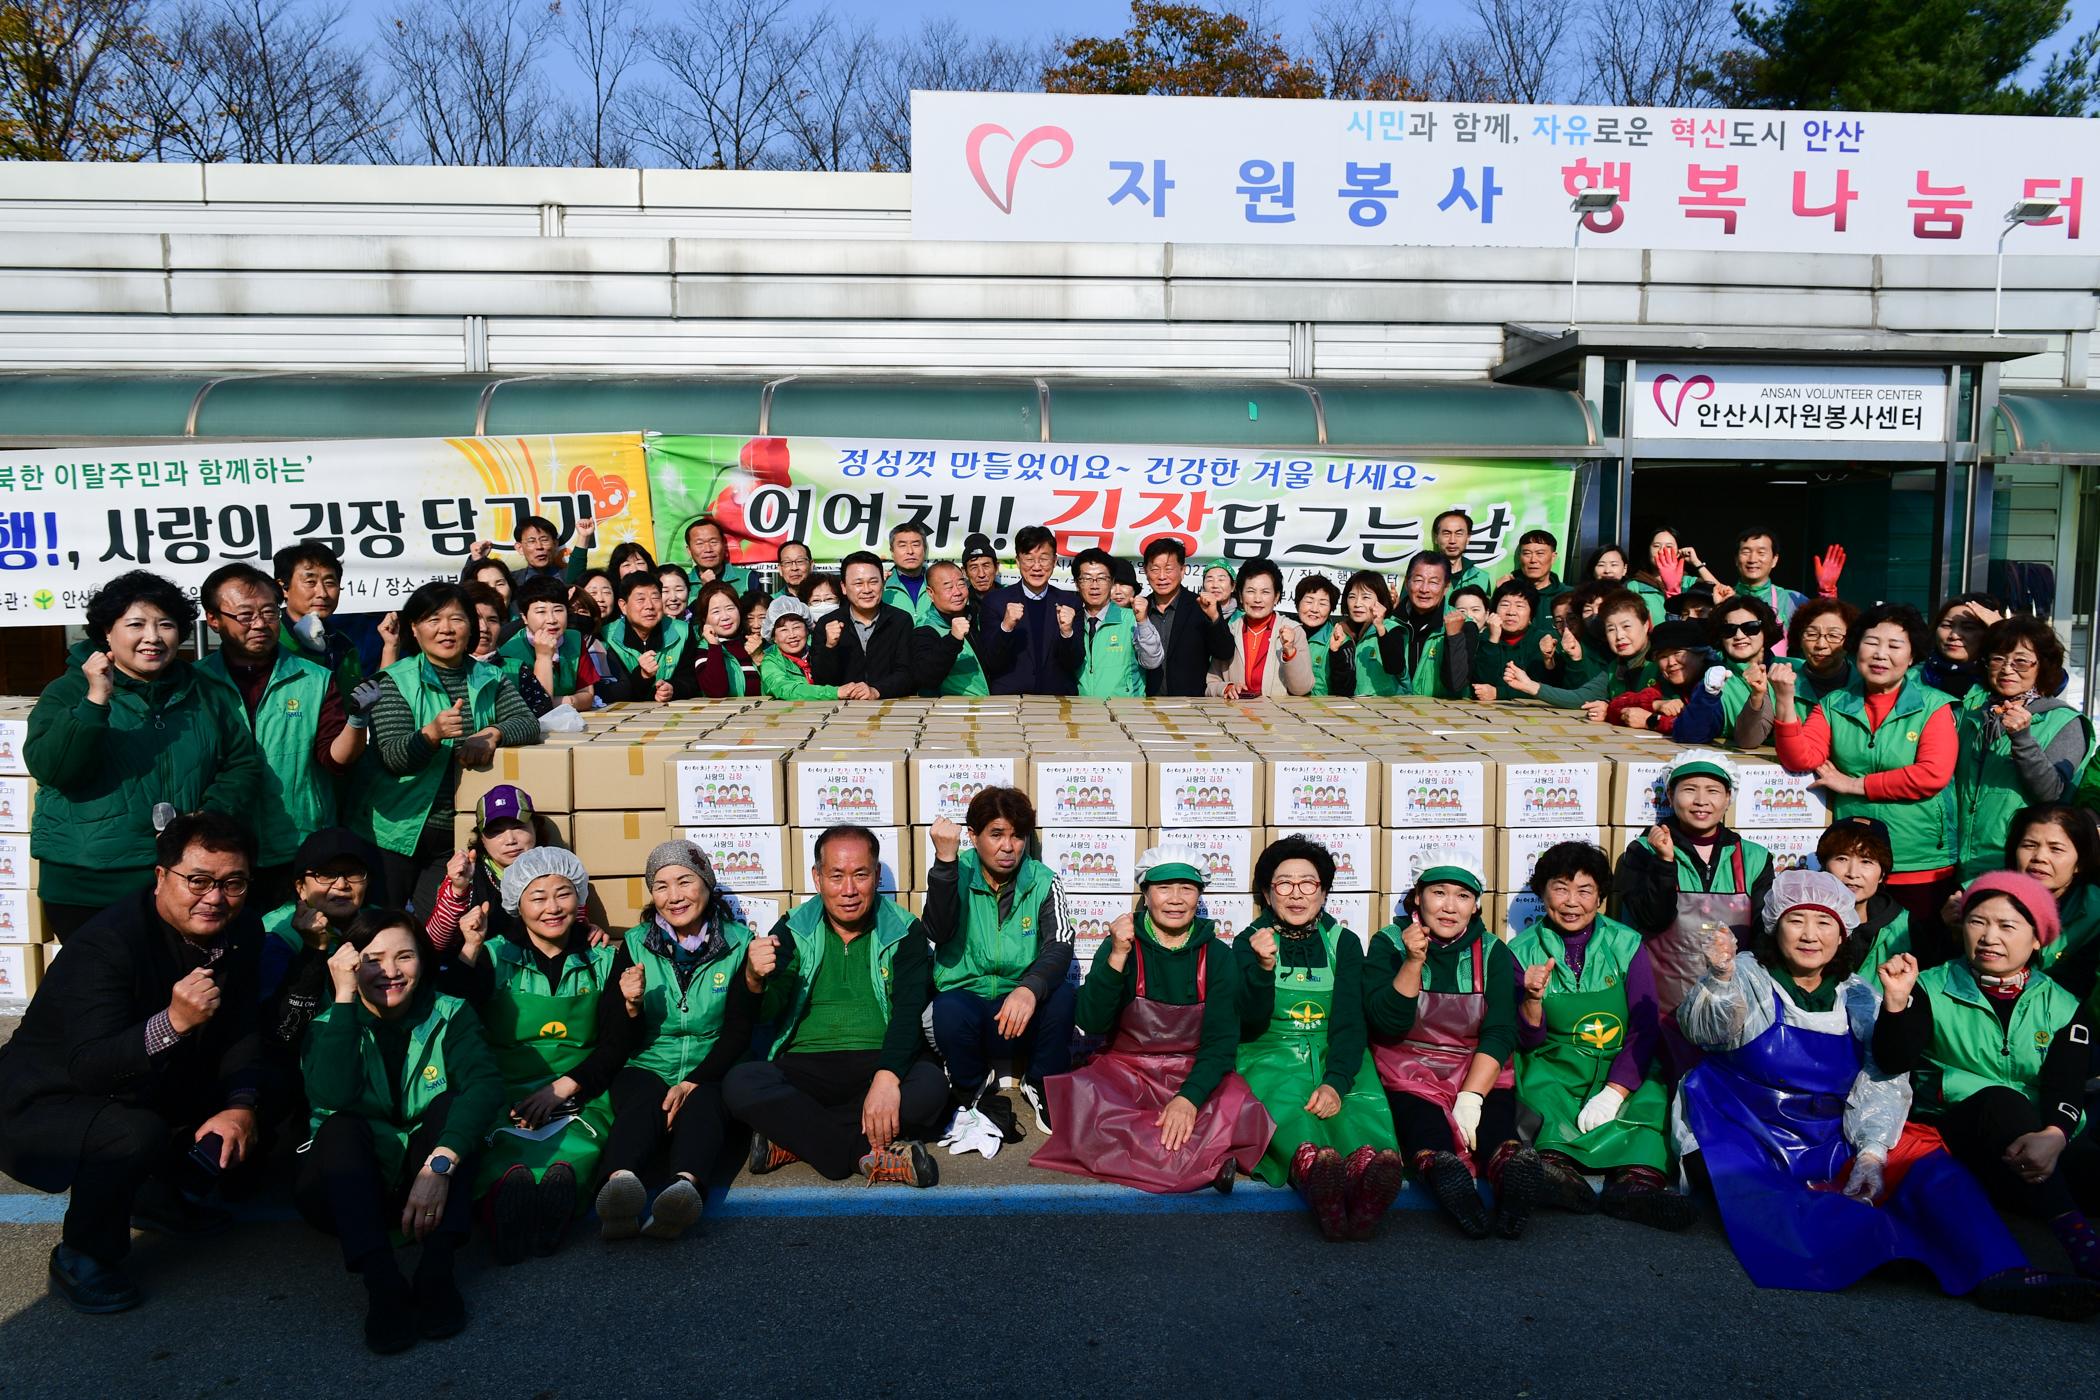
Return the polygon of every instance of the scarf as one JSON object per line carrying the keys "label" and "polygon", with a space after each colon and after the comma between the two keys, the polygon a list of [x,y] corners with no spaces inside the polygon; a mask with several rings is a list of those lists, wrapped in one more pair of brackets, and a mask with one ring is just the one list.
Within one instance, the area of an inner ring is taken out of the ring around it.
{"label": "scarf", "polygon": [[1978,972],[1974,974],[1980,989],[1988,996],[2000,999],[2014,999],[2023,993],[2032,971],[2031,966],[2024,966],[2014,972],[2002,977],[1998,977]]}
{"label": "scarf", "polygon": [[1993,746],[2006,735],[2000,711],[2005,703],[2017,703],[2032,712],[2033,706],[2042,698],[2038,689],[2032,687],[2017,696],[1995,700],[1981,707],[1981,730],[1986,747]]}

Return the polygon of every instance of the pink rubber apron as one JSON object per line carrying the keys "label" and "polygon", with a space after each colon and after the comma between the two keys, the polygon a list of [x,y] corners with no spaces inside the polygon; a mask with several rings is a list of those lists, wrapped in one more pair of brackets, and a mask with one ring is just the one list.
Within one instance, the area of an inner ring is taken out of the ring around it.
{"label": "pink rubber apron", "polygon": [[1738,951],[1748,947],[1751,923],[1751,898],[1745,887],[1745,868],[1740,840],[1731,846],[1734,894],[1679,890],[1676,899],[1676,916],[1671,926],[1660,933],[1643,937],[1655,978],[1662,1036],[1662,1057],[1666,1083],[1672,1086],[1704,1058],[1679,1030],[1675,1013],[1693,985],[1711,969],[1706,950],[1714,932],[1724,929],[1732,934]]}
{"label": "pink rubber apron", "polygon": [[[1472,991],[1463,993],[1419,992],[1415,1020],[1406,1035],[1396,1040],[1372,1035],[1371,1046],[1380,1081],[1389,1091],[1400,1092],[1431,1102],[1441,1109],[1452,1134],[1453,1150],[1478,1175],[1480,1169],[1467,1151],[1451,1112],[1477,1049],[1485,1012],[1484,978],[1485,942],[1477,938],[1472,949]],[[1512,1064],[1504,1062],[1492,1088],[1513,1090],[1515,1081]]]}
{"label": "pink rubber apron", "polygon": [[1192,1005],[1167,1004],[1147,998],[1143,948],[1132,948],[1138,960],[1134,1000],[1122,1010],[1114,1043],[1081,1069],[1044,1080],[1055,1133],[1030,1159],[1033,1166],[1092,1177],[1157,1193],[1186,1192],[1210,1185],[1229,1156],[1237,1161],[1240,1173],[1251,1176],[1276,1128],[1269,1114],[1238,1072],[1228,1072],[1198,1112],[1191,1138],[1171,1155],[1161,1148],[1157,1117],[1192,1072],[1201,1042],[1209,942],[1198,952],[1198,1001]]}

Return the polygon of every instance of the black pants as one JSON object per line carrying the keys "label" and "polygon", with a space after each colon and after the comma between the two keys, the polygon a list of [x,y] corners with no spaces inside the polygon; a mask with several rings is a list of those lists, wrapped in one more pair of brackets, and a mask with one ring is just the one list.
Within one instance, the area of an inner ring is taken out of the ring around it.
{"label": "black pants", "polygon": [[[338,1236],[347,1268],[390,1243],[389,1230],[397,1226],[414,1180],[441,1137],[453,1098],[449,1091],[436,1097],[408,1142],[396,1180],[388,1180],[376,1154],[372,1124],[353,1113],[335,1113],[324,1121],[307,1149],[294,1190],[294,1202],[302,1217],[316,1228]],[[457,1162],[437,1230],[463,1242],[471,1232],[475,1159],[471,1154]]]}
{"label": "black pants", "polygon": [[86,906],[42,901],[43,914],[46,927],[54,939],[61,944],[90,919],[100,913],[105,906]]}
{"label": "black pants", "polygon": [[211,1189],[213,1176],[189,1158],[196,1129],[216,1109],[202,1104],[141,1107],[111,1101],[98,1110],[84,1138],[80,1160],[72,1180],[62,1236],[67,1246],[109,1265],[124,1258],[131,1249],[131,1216],[134,1198],[149,1177],[157,1177],[176,1188],[199,1195]]}
{"label": "black pants", "polygon": [[[1443,1111],[1435,1103],[1407,1092],[1388,1089],[1386,1094],[1403,1155],[1411,1161],[1418,1153],[1444,1151],[1463,1154]],[[1484,1163],[1502,1143],[1516,1139],[1516,1098],[1512,1089],[1493,1089],[1484,1096],[1481,1118],[1476,1131],[1477,1160]]]}
{"label": "black pants", "polygon": [[[873,1077],[881,1066],[881,1050],[784,1054],[773,1060],[749,1062],[732,1069],[723,1082],[723,1099],[730,1114],[794,1154],[830,1180],[850,1177],[871,1146],[861,1132],[862,1104]],[[928,1137],[948,1101],[946,1074],[931,1060],[920,1059],[902,1081],[898,1131],[900,1138]]]}
{"label": "black pants", "polygon": [[1999,1204],[2045,1222],[2078,1208],[2061,1166],[2041,1184],[2027,1184],[2002,1162],[2002,1153],[2016,1139],[2044,1127],[2038,1110],[2023,1093],[2000,1086],[1988,1086],[1949,1108],[1934,1122],[1951,1155],[1963,1164]]}
{"label": "black pants", "polygon": [[[381,860],[388,896],[397,908],[406,908],[419,887],[425,870],[432,862],[448,860],[453,852],[451,828],[426,827],[412,856],[382,849]],[[427,919],[430,910],[416,910],[419,919]]]}
{"label": "black pants", "polygon": [[622,1169],[639,1174],[652,1151],[668,1132],[671,1171],[687,1175],[703,1190],[724,1142],[727,1119],[720,1082],[695,1085],[681,1104],[676,1118],[667,1128],[662,1103],[671,1086],[651,1071],[631,1066],[617,1073],[608,1091],[615,1117],[599,1162],[599,1184]]}

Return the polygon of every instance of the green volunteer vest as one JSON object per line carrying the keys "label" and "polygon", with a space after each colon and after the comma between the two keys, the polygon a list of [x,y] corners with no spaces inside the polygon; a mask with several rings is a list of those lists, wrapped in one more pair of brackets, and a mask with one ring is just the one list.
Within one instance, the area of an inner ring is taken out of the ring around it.
{"label": "green volunteer vest", "polygon": [[[376,745],[369,746],[359,767],[350,807],[352,820],[360,824],[360,832],[382,848],[400,854],[413,854],[450,762],[455,740],[441,742],[438,753],[416,773],[398,776],[388,773],[379,761]],[[409,706],[415,726],[425,725],[453,703],[434,667],[425,656],[418,654],[398,661],[382,673],[392,679]],[[468,661],[467,732],[475,732],[494,724],[497,688],[504,683],[503,673],[487,663]]]}
{"label": "green volunteer vest", "polygon": [[[666,618],[659,625],[662,643],[658,650],[658,679],[667,680],[681,653],[689,630],[688,624],[681,619]],[[643,650],[629,643],[630,625],[623,615],[601,631],[600,639],[611,653],[618,658],[624,670],[632,672],[637,666]]]}
{"label": "green volunteer vest", "polygon": [[1355,646],[1355,695],[1393,696],[1413,692],[1404,689],[1399,679],[1386,670],[1381,658],[1378,645],[1381,634],[1377,627],[1366,627]]}
{"label": "green volunteer vest", "polygon": [[1933,1040],[1924,1063],[1913,1074],[1916,1112],[1930,1114],[1959,1103],[1984,1088],[2002,1085],[2035,1100],[2040,1069],[2054,1036],[2080,1009],[2076,997],[2045,975],[2032,975],[2015,1005],[2009,1026],[2002,1026],[1965,960],[1930,967],[1917,979],[1916,992],[1929,998],[1933,1020]]}
{"label": "green volunteer vest", "polygon": [[[275,936],[296,956],[306,947],[303,936],[292,925],[292,920],[300,907],[296,899],[282,904],[264,914],[261,921],[265,933]],[[331,949],[340,938],[342,930],[332,929],[335,938],[331,940]],[[369,904],[363,907],[365,911],[378,911],[382,906]]]}
{"label": "green volunteer vest", "polygon": [[2059,901],[2062,935],[2041,950],[2041,965],[2045,968],[2051,966],[2060,958],[2081,948],[2100,933],[2100,887],[2089,883],[2076,883]]}
{"label": "green volunteer vest", "polygon": [[1649,621],[1652,625],[1661,623],[1667,617],[1667,597],[1660,589],[1641,581],[1629,578],[1624,584],[1626,590],[1634,593],[1643,600],[1649,610]]}
{"label": "green volunteer vest", "polygon": [[1330,695],[1328,669],[1331,658],[1331,642],[1335,620],[1331,619],[1307,634],[1307,644],[1310,650],[1309,658],[1313,674],[1313,686],[1309,694],[1319,696]]}
{"label": "green volunteer vest", "polygon": [[681,989],[672,962],[644,946],[649,923],[639,924],[624,936],[632,962],[643,969],[645,985],[640,1016],[645,1046],[628,1063],[655,1074],[668,1085],[682,1081],[707,1057],[719,1037],[733,980],[741,975],[744,951],[754,936],[748,926],[725,920],[721,927],[731,950],[722,958],[698,968],[689,985]]}
{"label": "green volunteer vest", "polygon": [[[919,599],[915,599],[893,569],[886,575],[880,602],[897,607],[909,614],[915,613]],[[924,572],[922,568],[919,598],[926,598],[928,591],[924,579]]]}
{"label": "green volunteer vest", "polygon": [[[728,680],[729,696],[743,697],[747,692],[743,664],[732,654],[727,654],[725,647],[724,668]],[[704,632],[694,632],[691,637],[689,644],[696,672],[712,648],[720,644],[706,639]],[[753,659],[762,666],[763,656]]]}
{"label": "green volunteer vest", "polygon": [[[2004,847],[2013,816],[2031,803],[2022,790],[2011,754],[2011,736],[2001,733],[1995,742],[1985,745],[1983,734],[1985,713],[1982,709],[1962,707],[1955,717],[1960,746],[1954,785],[1960,871],[1963,881],[2004,866]],[[2074,722],[2084,726],[2086,754],[2091,755],[2093,735],[2091,725],[2077,710],[2065,708],[2046,710],[2033,716],[2031,728],[2035,742],[2045,749],[2064,728]]]}
{"label": "green volunteer vest", "polygon": [[[398,1180],[408,1144],[432,1103],[451,1087],[443,1047],[448,1026],[459,1015],[474,1015],[463,1000],[438,994],[421,1020],[412,1029],[400,1085],[388,1084],[384,1059],[369,1027],[360,1026],[359,1055],[365,1090],[347,1111],[365,1119],[371,1126],[384,1180]],[[361,1003],[330,1002],[315,1018],[316,1022],[344,1015],[356,1015]],[[317,1109],[311,1115],[309,1140],[332,1113]],[[400,1102],[398,1115],[393,1103],[398,1090]]]}
{"label": "green volunteer vest", "polygon": [[962,989],[987,1000],[1003,997],[1014,989],[1036,958],[1042,909],[1050,895],[1054,876],[1047,866],[1034,859],[1025,859],[1015,875],[1016,888],[1009,917],[1002,922],[998,915],[998,897],[982,874],[981,859],[973,847],[959,854],[958,889],[962,907],[962,935],[935,951],[934,981],[939,991]]}
{"label": "green volunteer vest", "polygon": [[[1723,853],[1717,855],[1711,883],[1707,883],[1687,850],[1680,845],[1675,852],[1675,867],[1680,893],[1748,894],[1771,867],[1771,854],[1769,849],[1756,842],[1744,839],[1738,835],[1743,863],[1743,888],[1736,887],[1733,857]],[[1645,833],[1634,841],[1651,855],[1660,856]]]}
{"label": "green volunteer vest", "polygon": [[1075,635],[1085,647],[1085,660],[1076,682],[1078,695],[1088,697],[1139,697],[1144,695],[1143,678],[1135,648],[1135,620],[1132,611],[1110,602],[1088,641],[1087,632],[1089,619],[1083,608],[1074,622]]}
{"label": "green volunteer vest", "polygon": [[[729,584],[741,595],[752,592],[752,574],[747,567],[730,564],[725,561],[719,572],[720,580]],[[695,595],[705,582],[700,578],[700,567],[696,563],[686,569],[692,591]]]}
{"label": "green volunteer vest", "polygon": [[[1857,679],[1844,690],[1827,693],[1821,704],[1832,735],[1831,759],[1845,773],[1861,776],[1902,768],[1915,762],[1925,724],[1937,710],[1952,703],[1946,695],[1907,679],[1892,709],[1877,731],[1868,730],[1863,683]],[[1938,795],[1920,802],[1874,802],[1861,795],[1830,795],[1829,802],[1833,817],[1868,815],[1888,825],[1898,873],[1937,870],[1954,864],[1955,804],[1952,784]]]}
{"label": "green volunteer vest", "polygon": [[[312,751],[331,677],[330,671],[279,646],[273,671],[251,718],[252,731],[263,756],[266,770],[255,813],[243,815],[257,832],[260,846],[258,864],[267,867],[290,862],[299,845],[316,831],[336,824],[335,780],[315,763]],[[223,650],[200,662],[198,669],[240,692],[226,667]]]}
{"label": "green volunteer vest", "polygon": [[[921,696],[989,696],[988,681],[973,645],[966,638],[961,650],[938,688],[921,690]],[[931,629],[943,636],[950,635],[950,620],[934,605],[931,589],[923,589],[918,604],[911,608],[915,626]]]}
{"label": "green volunteer vest", "polygon": [[[764,1057],[773,1059],[789,1041],[807,1009],[810,988],[827,943],[823,901],[812,898],[792,910],[786,921],[797,950],[797,977],[785,1013],[775,1018],[775,1036]],[[874,988],[886,1020],[890,1009],[890,987],[896,947],[910,934],[913,920],[887,897],[879,897],[875,929],[863,936],[877,939],[870,965]]]}
{"label": "green volunteer vest", "polygon": [[[562,636],[553,666],[554,687],[550,694],[555,698],[575,693],[580,687],[578,680],[582,646],[580,633],[568,629]],[[520,629],[496,650],[497,663],[514,684],[518,682],[522,674],[533,670],[538,657],[528,633]]]}

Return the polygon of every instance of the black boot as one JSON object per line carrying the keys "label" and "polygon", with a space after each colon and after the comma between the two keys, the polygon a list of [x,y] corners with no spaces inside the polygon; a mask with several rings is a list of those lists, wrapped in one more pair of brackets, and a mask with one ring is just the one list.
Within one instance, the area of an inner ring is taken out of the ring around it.
{"label": "black boot", "polygon": [[136,1306],[143,1300],[140,1290],[118,1266],[103,1263],[62,1243],[55,1246],[50,1257],[49,1272],[52,1287],[77,1311],[90,1314],[116,1313]]}
{"label": "black boot", "polygon": [[1421,1172],[1438,1204],[1469,1239],[1486,1238],[1490,1230],[1489,1213],[1478,1193],[1471,1170],[1454,1153],[1444,1151],[1433,1153]]}

